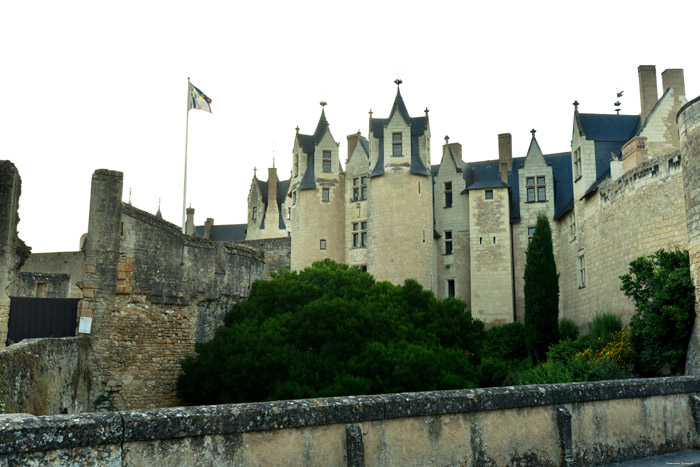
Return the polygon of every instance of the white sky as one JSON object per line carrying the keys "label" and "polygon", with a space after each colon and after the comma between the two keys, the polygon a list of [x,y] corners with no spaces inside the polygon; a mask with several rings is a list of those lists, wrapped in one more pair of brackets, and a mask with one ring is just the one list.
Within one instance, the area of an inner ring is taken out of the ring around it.
{"label": "white sky", "polygon": [[36,252],[77,250],[80,236],[87,230],[91,174],[100,167],[124,172],[124,202],[132,189],[132,204],[155,214],[160,197],[164,219],[181,224],[187,78],[211,98],[213,113],[190,111],[188,201],[196,210],[196,225],[213,216],[216,224],[246,223],[247,198],[254,166],[264,181],[274,153],[280,179],[288,179],[295,128],[311,135],[318,121],[321,100],[327,101],[326,113],[343,162],[347,156],[346,136],[361,130],[366,137],[370,108],[378,118],[387,117],[396,94],[395,77],[402,78],[401,93],[412,117],[430,109],[432,163],[439,163],[444,134],[463,145],[465,161],[497,159],[497,134],[512,132],[514,157],[525,156],[532,127],[545,154],[570,150],[573,101],[578,100],[583,113],[614,113],[615,92],[623,89],[622,108],[624,114],[639,114],[638,64],[656,65],[658,77],[665,68],[684,68],[688,99],[700,94],[700,66],[694,20],[700,11],[700,1],[502,1],[498,2],[392,1],[190,1],[37,1],[0,2],[0,84],[5,96],[0,117],[0,158],[14,161],[22,177],[19,234]]}

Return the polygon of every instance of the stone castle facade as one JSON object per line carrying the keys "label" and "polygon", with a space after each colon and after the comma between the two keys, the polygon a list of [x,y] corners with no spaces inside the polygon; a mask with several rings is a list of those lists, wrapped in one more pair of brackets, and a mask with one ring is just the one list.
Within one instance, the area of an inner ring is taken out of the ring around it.
{"label": "stone castle facade", "polygon": [[574,102],[571,145],[565,152],[543,153],[534,130],[527,154],[513,158],[510,133],[498,135],[499,159],[465,163],[461,145],[445,139],[439,164],[431,165],[430,147],[431,132],[427,108],[423,116],[411,117],[397,82],[397,93],[387,118],[370,117],[368,138],[358,133],[347,136],[347,159],[341,164],[338,141],[331,134],[324,108],[313,135],[297,132],[292,153],[293,167],[290,179],[280,181],[274,168],[269,171],[267,183],[254,177],[249,194],[246,239],[291,237],[290,266],[295,271],[306,267],[316,260],[327,258],[366,270],[378,279],[399,283],[412,277],[441,298],[455,296],[465,301],[475,317],[494,324],[524,319],[523,277],[526,251],[538,214],[543,211],[550,218],[560,283],[560,314],[582,324],[602,312],[613,312],[628,319],[634,311],[632,303],[619,291],[619,279],[633,259],[661,248],[688,248],[679,139],[675,115],[686,102],[683,70],[670,68],[662,73],[662,96],[658,98],[655,66],[638,67],[642,115],[596,114],[582,113]]}

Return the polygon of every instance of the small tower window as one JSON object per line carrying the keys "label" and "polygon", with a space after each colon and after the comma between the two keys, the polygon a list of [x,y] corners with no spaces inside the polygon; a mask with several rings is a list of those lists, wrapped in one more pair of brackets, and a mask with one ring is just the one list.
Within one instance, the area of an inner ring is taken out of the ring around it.
{"label": "small tower window", "polygon": [[253,207],[252,212],[252,219],[257,221],[258,213],[257,207]]}
{"label": "small tower window", "polygon": [[452,233],[451,231],[446,231],[444,232],[444,236],[445,254],[447,255],[452,254],[453,250]]}
{"label": "small tower window", "polygon": [[298,176],[299,162],[299,156],[300,155],[296,154],[294,156],[294,177]]}
{"label": "small tower window", "polygon": [[323,167],[322,166],[323,172],[331,172],[331,151],[323,151],[323,163],[322,161]]}
{"label": "small tower window", "polygon": [[488,200],[492,200],[493,198],[493,190],[485,190],[485,199]]}
{"label": "small tower window", "polygon": [[353,230],[353,247],[356,248],[367,247],[367,222],[365,221],[363,222],[356,222],[352,224]]}
{"label": "small tower window", "polygon": [[447,281],[448,297],[455,297],[455,280],[453,279],[448,279]]}
{"label": "small tower window", "polygon": [[579,250],[578,259],[578,288],[581,289],[586,287],[586,271],[585,252]]}
{"label": "small tower window", "polygon": [[323,188],[322,191],[322,201],[328,202],[329,200],[329,195],[330,189],[328,188]]}
{"label": "small tower window", "polygon": [[449,208],[452,207],[452,183],[450,182],[445,182],[444,185],[444,190],[445,208]]}
{"label": "small tower window", "polygon": [[392,155],[395,156],[402,156],[402,133],[393,133],[392,136]]}
{"label": "small tower window", "polygon": [[287,213],[287,220],[291,220],[291,208],[288,208]]}
{"label": "small tower window", "polygon": [[577,148],[574,152],[574,172],[575,180],[578,180],[582,175],[581,156],[581,152],[580,148]]}
{"label": "small tower window", "polygon": [[530,244],[534,235],[535,231],[535,227],[528,227],[528,245]]}
{"label": "small tower window", "polygon": [[320,242],[320,250],[326,250],[326,241],[325,239],[321,239]]}
{"label": "small tower window", "polygon": [[353,179],[353,201],[367,200],[367,177],[357,177]]}

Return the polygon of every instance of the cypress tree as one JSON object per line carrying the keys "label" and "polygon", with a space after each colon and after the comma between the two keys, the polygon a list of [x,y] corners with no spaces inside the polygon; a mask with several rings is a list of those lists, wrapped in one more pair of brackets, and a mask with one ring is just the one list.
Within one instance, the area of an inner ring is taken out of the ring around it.
{"label": "cypress tree", "polygon": [[543,213],[539,213],[534,234],[526,252],[526,262],[524,274],[525,322],[525,334],[527,350],[534,363],[546,360],[546,353],[550,345],[558,342],[558,307],[559,295],[558,276],[553,251],[551,228],[547,216]]}

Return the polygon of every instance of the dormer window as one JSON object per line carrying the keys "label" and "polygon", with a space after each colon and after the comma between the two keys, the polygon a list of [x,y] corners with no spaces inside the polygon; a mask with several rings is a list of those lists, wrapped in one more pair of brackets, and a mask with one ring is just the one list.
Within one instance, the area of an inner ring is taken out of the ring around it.
{"label": "dormer window", "polygon": [[323,151],[323,155],[322,168],[323,172],[331,172],[331,151]]}
{"label": "dormer window", "polygon": [[538,176],[536,177],[526,177],[527,197],[527,202],[546,202],[546,193],[545,176]]}
{"label": "dormer window", "polygon": [[575,180],[578,180],[582,175],[581,156],[581,152],[580,148],[577,148],[574,152],[574,174]]}
{"label": "dormer window", "polygon": [[402,133],[393,133],[392,136],[392,156],[402,156]]}

